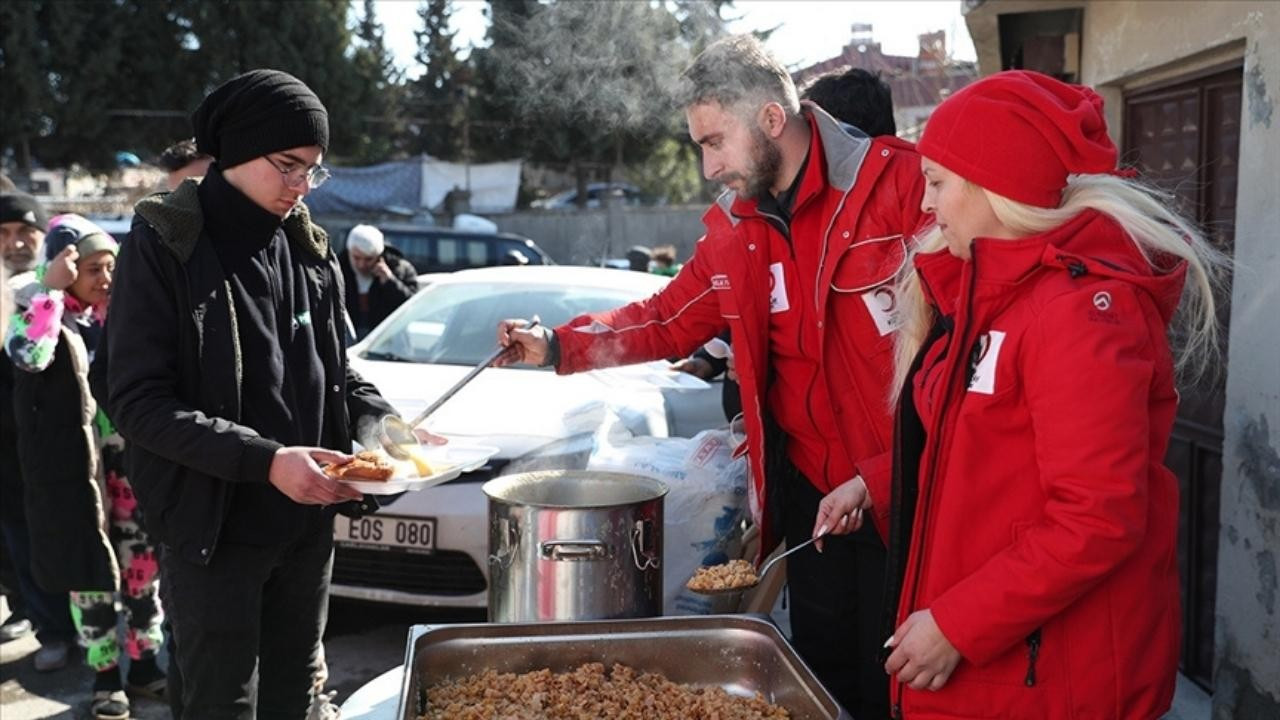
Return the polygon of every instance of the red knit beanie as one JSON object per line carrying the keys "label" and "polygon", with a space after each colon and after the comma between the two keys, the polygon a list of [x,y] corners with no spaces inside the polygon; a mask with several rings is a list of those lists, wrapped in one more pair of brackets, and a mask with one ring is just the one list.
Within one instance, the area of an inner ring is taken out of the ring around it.
{"label": "red knit beanie", "polygon": [[1009,199],[1044,208],[1058,208],[1069,174],[1094,174],[1114,171],[1118,152],[1106,132],[1102,98],[1087,87],[1068,84],[1034,71],[1013,70],[997,73],[964,87],[933,110],[918,146],[918,152],[977,185]]}

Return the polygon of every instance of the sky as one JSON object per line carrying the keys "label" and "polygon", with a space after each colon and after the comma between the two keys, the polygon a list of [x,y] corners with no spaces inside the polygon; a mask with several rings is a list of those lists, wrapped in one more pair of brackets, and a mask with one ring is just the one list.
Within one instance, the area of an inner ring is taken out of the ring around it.
{"label": "sky", "polygon": [[[725,15],[738,18],[728,25],[736,33],[777,27],[766,45],[788,68],[797,69],[839,55],[851,37],[851,26],[855,23],[871,23],[873,36],[886,54],[914,56],[918,49],[918,34],[945,29],[950,55],[959,60],[974,60],[976,55],[961,14],[961,0],[738,0]],[[416,0],[376,0],[375,11],[384,28],[386,43],[410,78],[420,75],[421,69],[414,61],[415,47],[414,30],[420,27]],[[459,49],[484,45],[488,20],[483,13],[488,4],[482,0],[456,0],[451,24],[458,32],[454,39]]]}

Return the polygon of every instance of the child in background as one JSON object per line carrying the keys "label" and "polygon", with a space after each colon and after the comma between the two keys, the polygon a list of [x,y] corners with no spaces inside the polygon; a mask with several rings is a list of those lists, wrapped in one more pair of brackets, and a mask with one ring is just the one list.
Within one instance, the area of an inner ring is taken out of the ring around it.
{"label": "child in background", "polygon": [[676,249],[671,245],[654,247],[651,258],[650,267],[651,273],[668,277],[673,277],[678,273],[682,266],[677,260]]}

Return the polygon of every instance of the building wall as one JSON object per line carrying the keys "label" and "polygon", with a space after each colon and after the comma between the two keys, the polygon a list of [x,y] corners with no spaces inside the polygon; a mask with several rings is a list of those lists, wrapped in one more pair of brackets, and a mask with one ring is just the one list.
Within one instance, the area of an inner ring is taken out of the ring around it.
{"label": "building wall", "polygon": [[1213,718],[1280,718],[1280,617],[1277,581],[1280,545],[1280,341],[1276,308],[1280,306],[1280,168],[1280,2],[998,2],[970,3],[967,19],[984,75],[1001,69],[996,15],[1064,7],[1085,7],[1080,69],[1083,82],[1096,87],[1107,100],[1109,125],[1114,139],[1122,138],[1122,94],[1234,61],[1243,61],[1244,85],[1231,318],[1219,546],[1215,675]]}

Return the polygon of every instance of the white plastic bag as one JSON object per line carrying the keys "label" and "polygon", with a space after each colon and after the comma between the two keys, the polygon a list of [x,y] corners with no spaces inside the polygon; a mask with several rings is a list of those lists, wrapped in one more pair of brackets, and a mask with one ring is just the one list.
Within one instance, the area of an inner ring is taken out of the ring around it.
{"label": "white plastic bag", "polygon": [[747,466],[745,458],[732,459],[733,441],[728,430],[707,430],[692,438],[630,437],[603,429],[596,437],[596,445],[588,461],[588,470],[627,472],[656,478],[670,487],[664,502],[663,614],[705,614],[723,609],[714,605],[714,597],[693,593],[684,587],[698,566],[724,563],[740,553],[742,522],[747,512]]}

